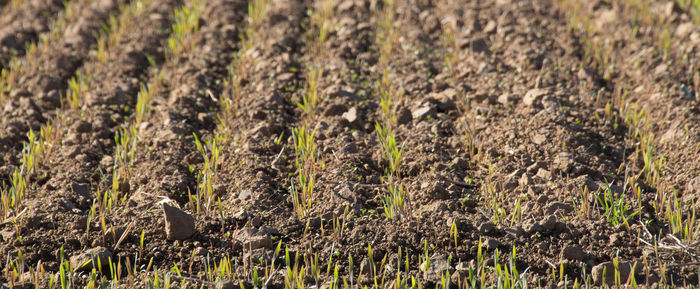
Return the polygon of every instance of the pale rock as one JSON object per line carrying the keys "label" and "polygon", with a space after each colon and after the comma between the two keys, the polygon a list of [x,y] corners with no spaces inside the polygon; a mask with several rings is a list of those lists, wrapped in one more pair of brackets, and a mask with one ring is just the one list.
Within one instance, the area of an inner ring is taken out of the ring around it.
{"label": "pale rock", "polygon": [[104,247],[97,247],[85,251],[78,255],[74,256],[70,258],[71,267],[74,268],[74,271],[79,272],[89,271],[92,269],[97,267],[98,262],[103,266],[107,265],[112,254],[110,250]]}
{"label": "pale rock", "polygon": [[417,119],[419,120],[431,114],[434,110],[429,106],[425,106],[421,107],[412,111],[412,117],[413,119]]}
{"label": "pale rock", "polygon": [[523,98],[523,103],[527,106],[532,106],[538,103],[548,92],[548,91],[549,90],[545,89],[535,88],[537,89],[532,89],[527,92]]}
{"label": "pale rock", "polygon": [[342,114],[342,117],[348,121],[348,122],[353,123],[357,120],[357,110],[355,107],[351,107],[348,111]]}
{"label": "pale rock", "polygon": [[270,248],[273,244],[272,240],[268,234],[262,230],[255,228],[244,228],[237,233],[236,240],[241,246],[247,250],[251,249],[266,248]]}
{"label": "pale rock", "polygon": [[[592,276],[593,280],[596,285],[601,285],[605,284],[610,286],[615,284],[615,268],[613,262],[605,262],[592,267]],[[620,278],[622,284],[627,284],[627,281],[632,271],[633,263],[627,262],[618,262],[618,270]],[[637,263],[634,271],[637,273],[641,272],[642,268],[641,264]]]}
{"label": "pale rock", "polygon": [[686,22],[681,24],[679,24],[674,33],[676,37],[681,38],[685,38],[693,32],[693,30],[696,30],[696,26],[691,22]]}
{"label": "pale rock", "polygon": [[442,273],[446,272],[453,273],[454,269],[449,263],[448,256],[440,254],[431,256],[429,264],[424,261],[420,266],[421,271],[423,272],[423,276],[425,280],[436,282],[442,279]]}
{"label": "pale rock", "polygon": [[172,206],[166,203],[161,203],[164,214],[165,227],[166,235],[168,240],[183,240],[191,237],[196,233],[195,220],[190,214],[174,206]]}

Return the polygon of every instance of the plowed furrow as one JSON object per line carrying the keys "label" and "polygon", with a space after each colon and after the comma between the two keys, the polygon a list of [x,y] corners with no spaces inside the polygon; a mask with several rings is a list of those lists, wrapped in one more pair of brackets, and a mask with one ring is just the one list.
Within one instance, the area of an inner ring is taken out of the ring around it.
{"label": "plowed furrow", "polygon": [[[238,35],[245,26],[247,1],[240,0],[206,1],[202,16],[203,24],[193,38],[194,48],[178,56],[170,62],[162,69],[164,90],[155,97],[149,123],[143,130],[144,146],[138,150],[139,160],[134,165],[134,174],[130,179],[131,199],[127,204],[130,210],[134,207],[142,209],[155,208],[152,214],[143,214],[137,221],[136,229],[151,232],[161,230],[158,221],[162,216],[157,202],[164,198],[173,199],[194,214],[199,223],[205,219],[205,215],[214,215],[203,210],[199,213],[188,197],[188,193],[197,196],[197,172],[203,166],[201,154],[194,144],[194,133],[206,147],[205,141],[213,139],[217,126],[218,96],[223,93],[221,80],[227,78],[229,65],[240,45]],[[164,265],[173,260],[179,264],[185,264],[189,256],[178,255],[171,251],[159,249],[146,254],[155,256],[154,264]],[[146,238],[149,245],[155,248],[163,248],[167,246],[166,235],[150,234]],[[127,215],[123,215],[113,221],[122,224],[135,220]],[[138,254],[138,247],[133,244],[122,252],[125,254]],[[194,236],[202,242],[209,242],[213,236]]]}
{"label": "plowed furrow", "polygon": [[[61,105],[61,96],[65,96],[69,81],[90,57],[89,53],[90,49],[96,42],[95,35],[98,35],[109,17],[118,11],[119,6],[125,4],[125,0],[114,0],[112,1],[86,1],[82,3],[70,3],[71,10],[74,15],[70,18],[65,18],[67,22],[61,25],[61,30],[51,32],[46,41],[39,46],[34,54],[24,57],[20,70],[9,72],[14,74],[15,82],[8,84],[12,87],[3,104],[3,113],[0,119],[0,149],[5,153],[1,156],[7,165],[18,165],[18,154],[29,130],[38,131],[41,125],[55,116],[56,111]],[[85,5],[79,7],[74,5]]]}
{"label": "plowed furrow", "polygon": [[58,13],[64,8],[64,1],[54,0],[47,0],[45,1],[20,1],[17,7],[12,3],[0,10],[0,69],[8,67],[8,61],[13,57],[22,57],[25,53],[26,46],[37,42],[42,34],[49,32],[53,23],[60,17]]}
{"label": "plowed furrow", "polygon": [[[238,166],[222,166],[222,183],[228,184],[227,191],[233,192],[225,198],[227,202],[240,204],[239,194],[245,195],[249,193],[250,199],[246,199],[244,203],[257,206],[280,205],[292,205],[288,201],[289,173],[293,173],[293,150],[290,136],[299,119],[299,112],[291,101],[300,99],[305,69],[302,59],[305,31],[300,25],[306,21],[305,13],[307,6],[302,1],[291,0],[287,1],[270,1],[265,16],[257,30],[258,40],[247,54],[253,59],[247,76],[242,80],[246,85],[241,88],[240,115],[232,121],[234,146],[223,157],[225,163],[238,163]],[[274,142],[275,138],[280,138],[281,142]]]}
{"label": "plowed furrow", "polygon": [[[371,100],[376,92],[373,84],[376,80],[373,65],[379,57],[373,46],[375,35],[374,28],[359,24],[370,22],[373,13],[369,6],[352,1],[334,5],[329,20],[329,26],[334,27],[323,44],[321,53],[310,48],[317,44],[318,26],[312,26],[314,36],[306,38],[302,61],[304,76],[311,69],[322,69],[323,73],[318,80],[320,102],[315,112],[306,115],[300,108],[296,108],[297,112],[301,116],[295,127],[303,129],[305,122],[309,122],[308,128],[315,131],[314,141],[317,147],[319,162],[323,162],[324,168],[317,170],[314,192],[312,197],[313,201],[305,218],[299,218],[292,209],[282,214],[266,214],[266,218],[275,218],[284,224],[282,233],[297,241],[292,244],[297,246],[306,242],[313,237],[301,235],[302,229],[308,219],[314,220],[321,216],[341,216],[347,205],[351,212],[358,212],[369,207],[367,201],[375,196],[375,190],[368,188],[353,187],[354,184],[379,184],[379,178],[372,177],[376,171],[376,165],[372,160],[372,151],[376,105]],[[289,147],[289,156],[286,160],[276,163],[288,165],[287,172],[296,174],[287,180],[287,186],[294,184],[296,190],[300,190],[295,165],[294,142],[290,137],[285,145]],[[314,239],[314,247],[319,248],[329,244],[330,240]],[[320,14],[325,1],[315,1],[314,13]],[[356,197],[350,196],[340,197],[349,186]],[[344,115],[355,112],[356,120],[350,120]],[[259,202],[265,207],[270,203]],[[291,209],[291,198],[288,198],[289,205]],[[307,84],[311,79],[304,79]]]}
{"label": "plowed furrow", "polygon": [[[64,128],[62,146],[48,159],[48,164],[56,164],[48,168],[45,173],[47,177],[40,182],[41,186],[33,192],[27,203],[37,221],[47,224],[54,222],[80,222],[81,216],[92,208],[97,189],[110,187],[111,179],[106,169],[112,166],[112,161],[102,162],[105,157],[111,158],[115,145],[114,135],[116,130],[128,121],[134,110],[129,108],[135,105],[139,84],[150,80],[148,56],[153,57],[156,63],[162,63],[175,7],[181,4],[181,1],[171,1],[152,1],[145,4],[144,11],[132,20],[133,25],[124,28],[124,36],[120,42],[110,46],[104,62],[95,61],[88,72],[91,76],[86,82],[86,93],[81,100],[82,108],[78,111],[66,109],[64,117],[69,121],[69,127]],[[45,239],[40,235],[45,226],[38,226],[27,232],[25,240],[31,240],[25,244],[41,243],[42,247],[51,250],[64,246],[66,254],[70,255],[87,247],[92,247],[94,240],[71,233],[69,228],[60,233],[67,238],[62,242],[58,239]],[[13,248],[28,252],[25,256],[25,262],[35,264],[39,259],[50,270],[56,270],[56,256],[48,257],[43,253],[25,248],[19,243]],[[62,204],[57,207],[32,203],[47,192],[51,192],[51,198]],[[85,234],[85,226],[81,231]],[[67,240],[70,245],[65,246]]]}

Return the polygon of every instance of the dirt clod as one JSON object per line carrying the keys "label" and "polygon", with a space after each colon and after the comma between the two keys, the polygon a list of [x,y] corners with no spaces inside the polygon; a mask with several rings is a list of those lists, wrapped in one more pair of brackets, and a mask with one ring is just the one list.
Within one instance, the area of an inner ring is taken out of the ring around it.
{"label": "dirt clod", "polygon": [[479,231],[485,234],[491,234],[497,230],[497,229],[496,225],[492,222],[488,222],[481,224],[479,227]]}
{"label": "dirt clod", "polygon": [[578,245],[572,245],[570,246],[565,247],[562,251],[563,256],[568,259],[573,260],[581,261],[584,259],[585,253],[582,248]]}
{"label": "dirt clod", "polygon": [[485,244],[486,249],[490,250],[494,250],[499,248],[499,247],[503,244],[497,240],[493,238],[486,239],[484,246]]}

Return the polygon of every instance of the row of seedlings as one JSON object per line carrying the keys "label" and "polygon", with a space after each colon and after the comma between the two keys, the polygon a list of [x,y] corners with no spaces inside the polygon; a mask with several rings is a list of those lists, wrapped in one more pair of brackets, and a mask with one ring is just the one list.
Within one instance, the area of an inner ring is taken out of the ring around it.
{"label": "row of seedlings", "polygon": [[[60,146],[67,120],[62,112],[58,111],[56,115],[41,126],[37,133],[30,128],[26,137],[28,141],[24,142],[19,166],[15,168],[9,184],[2,183],[0,209],[3,213],[2,220],[9,218],[18,221],[18,216],[12,217],[12,213],[21,213],[17,210],[22,209],[22,201],[30,189],[35,191],[39,189],[33,182],[39,174],[45,174],[44,169],[47,161]],[[66,4],[66,9],[49,34],[42,37],[39,45],[33,44],[29,46],[28,51],[23,60],[14,58],[12,68],[3,71],[3,83],[8,86],[5,92],[9,92],[15,83],[16,77],[21,76],[27,72],[36,70],[41,56],[48,54],[51,44],[59,40],[60,35],[65,27],[75,16],[79,7],[79,2],[70,2]]]}
{"label": "row of seedlings", "polygon": [[[101,110],[116,109],[119,104],[105,105],[116,100],[110,96],[119,95],[114,87],[99,87],[97,80],[109,74],[115,77],[132,77],[139,78],[147,74],[147,66],[140,70],[107,70],[107,63],[125,63],[124,45],[131,45],[129,41],[139,41],[139,37],[150,37],[144,43],[149,43],[148,51],[156,51],[154,45],[162,41],[150,41],[166,35],[165,30],[158,34],[133,33],[143,21],[154,21],[148,25],[157,26],[167,20],[167,16],[161,18],[147,17],[154,13],[164,13],[162,4],[174,6],[176,1],[158,4],[153,1],[135,1],[128,5],[121,6],[121,18],[113,18],[109,32],[101,37],[117,39],[114,43],[106,43],[106,60],[95,57],[91,63],[85,65],[76,75],[90,75],[89,79],[78,77],[70,83],[66,97],[71,99],[64,112],[73,116],[79,126],[89,123],[101,123]],[[122,196],[106,189],[103,195],[98,188],[92,205],[88,212],[85,233],[88,238],[95,235],[89,233],[95,220],[101,231],[94,243],[106,245],[111,243],[111,250],[117,250],[132,226],[123,231],[119,230],[107,220],[114,217],[108,213],[118,202],[124,199],[123,194],[125,190],[119,190]],[[75,286],[75,284],[85,284],[89,287],[94,286],[109,276],[117,283],[122,270],[111,270],[111,273],[104,271],[109,266],[85,266],[85,264],[74,264],[63,258],[65,254],[61,254],[61,286]],[[136,135],[133,129],[123,129],[116,133],[115,146],[118,155],[117,159],[127,160],[134,157],[133,151]],[[95,171],[86,167],[78,166],[79,169],[71,171],[56,171],[57,167],[50,169],[52,177],[62,177],[67,174],[75,177],[99,174],[101,170]],[[65,156],[68,151],[60,150],[58,154],[51,157],[51,161],[63,161],[70,165]],[[90,139],[79,138],[65,145],[87,147],[83,142]],[[115,262],[103,260],[112,268],[122,267],[121,260]],[[104,139],[105,131],[99,131],[97,136],[102,143],[109,144],[110,140]],[[140,103],[145,103],[147,87],[141,89]],[[99,99],[89,95],[96,91],[106,97]],[[58,213],[53,218],[63,219],[69,217]],[[49,243],[45,245],[53,247],[61,245],[62,252],[65,245]],[[87,280],[84,275],[70,273],[71,272],[88,272]],[[128,40],[124,37],[115,36],[111,34],[131,35]],[[104,155],[105,151],[92,152],[98,156]],[[108,127],[92,127],[96,129],[110,130]],[[51,274],[49,283],[56,281]],[[132,110],[120,110],[122,114],[127,113]],[[60,132],[63,137],[68,131]],[[36,279],[47,280],[44,276]],[[139,94],[137,89],[133,94]],[[73,251],[69,249],[66,255]],[[145,109],[141,113],[145,115]],[[87,108],[97,108],[92,110]],[[113,125],[117,125],[118,120]]]}
{"label": "row of seedlings", "polygon": [[301,218],[308,216],[315,198],[314,193],[318,173],[322,163],[315,138],[316,130],[313,128],[318,118],[318,107],[323,98],[320,89],[320,82],[323,75],[323,62],[326,57],[326,42],[331,25],[331,19],[335,1],[331,0],[317,1],[318,6],[310,13],[310,26],[307,32],[306,48],[310,59],[306,68],[306,80],[300,101],[295,102],[297,106],[302,109],[304,119],[301,125],[293,130],[293,138],[295,153],[295,164],[297,176],[291,187],[292,199],[295,213]]}
{"label": "row of seedlings", "polygon": [[397,117],[396,112],[397,104],[402,97],[400,93],[394,90],[390,77],[393,59],[397,48],[399,35],[395,26],[396,4],[394,0],[385,2],[381,10],[377,10],[378,25],[376,33],[376,41],[380,55],[378,65],[381,74],[376,85],[376,92],[380,99],[380,121],[375,122],[375,128],[382,155],[387,166],[384,173],[383,182],[388,189],[383,198],[385,216],[390,219],[401,218],[407,218],[411,216],[410,205],[410,196],[400,177],[404,149],[395,133]]}

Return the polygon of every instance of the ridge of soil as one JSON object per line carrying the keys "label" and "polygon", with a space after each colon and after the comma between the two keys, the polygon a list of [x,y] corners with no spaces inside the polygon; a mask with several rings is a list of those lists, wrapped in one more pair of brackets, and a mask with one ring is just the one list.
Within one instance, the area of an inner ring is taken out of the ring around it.
{"label": "ridge of soil", "polygon": [[[560,273],[570,281],[595,277],[598,266],[612,261],[645,264],[636,280],[640,285],[661,286],[698,284],[699,230],[678,242],[667,214],[678,201],[682,218],[692,228],[700,228],[700,221],[692,218],[700,203],[700,69],[700,29],[675,2],[655,1],[649,11],[665,20],[659,29],[634,17],[628,7],[603,1],[398,1],[394,24],[400,36],[390,60],[390,87],[399,94],[395,132],[403,151],[403,166],[397,175],[408,193],[406,218],[388,219],[384,214],[386,168],[374,124],[381,120],[378,86],[383,74],[376,32],[383,1],[339,0],[333,5],[332,28],[325,43],[320,84],[323,97],[315,117],[307,119],[298,104],[304,95],[307,65],[313,61],[310,11],[318,1],[298,0],[270,1],[245,58],[253,60],[240,80],[238,110],[230,119],[221,119],[220,96],[229,97],[230,64],[240,58],[241,38],[252,21],[247,15],[247,0],[206,0],[191,48],[169,60],[164,58],[176,8],[189,2],[180,0],[152,1],[101,63],[91,57],[96,39],[88,35],[123,2],[113,0],[111,8],[81,11],[83,41],[71,46],[62,39],[54,52],[40,58],[49,69],[25,73],[0,117],[0,180],[8,180],[21,161],[21,144],[30,129],[35,130],[61,110],[68,123],[60,146],[36,175],[23,207],[27,209],[17,227],[2,222],[0,256],[17,256],[21,250],[25,264],[42,264],[50,272],[59,271],[59,251],[73,257],[94,248],[110,248],[112,259],[139,261],[163,269],[176,265],[186,277],[207,280],[212,263],[230,262],[243,287],[253,287],[252,268],[268,268],[279,241],[294,258],[332,261],[344,275],[356,274],[359,285],[372,285],[370,266],[390,260],[381,271],[402,272],[401,265],[393,269],[395,259],[410,264],[407,273],[422,277],[425,286],[439,286],[440,277],[421,268],[426,255],[437,264],[444,261],[453,272],[451,289],[483,253],[488,260],[498,250],[504,257],[517,250],[515,266],[531,283],[552,289],[570,285],[551,277]],[[161,74],[162,88],[154,94],[149,118],[139,127],[139,142],[129,181],[120,185],[123,200],[105,220],[112,230],[105,235],[98,222],[87,217],[97,201],[95,195],[111,188],[117,131],[133,121],[139,88]],[[320,160],[313,204],[307,217],[297,217],[290,192],[297,174],[293,133],[307,121],[314,130]],[[212,211],[199,214],[193,205],[205,161],[194,142],[217,140],[222,147],[213,190],[217,200]],[[168,240],[161,205],[167,201],[195,217],[196,233],[186,240]],[[81,111],[67,110],[49,96],[66,89],[68,80],[82,69],[91,69],[87,95]],[[597,196],[605,190],[626,200],[637,213],[614,225]],[[445,55],[452,51],[442,29],[455,26],[456,66],[448,67]],[[265,286],[285,288],[285,273],[273,274]],[[645,156],[658,165],[658,177],[645,174]],[[589,31],[576,28],[574,14],[592,22]],[[665,31],[671,38],[666,56],[658,43]],[[654,253],[652,242],[675,245]],[[465,131],[470,131],[476,153],[471,153]],[[592,53],[612,59],[602,66]],[[591,52],[589,43],[601,43],[599,52]],[[635,128],[628,117],[643,116]],[[650,141],[652,151],[642,151],[644,141]],[[321,284],[307,275],[306,284]],[[0,273],[9,269],[0,263]],[[589,203],[591,212],[581,210]]]}

